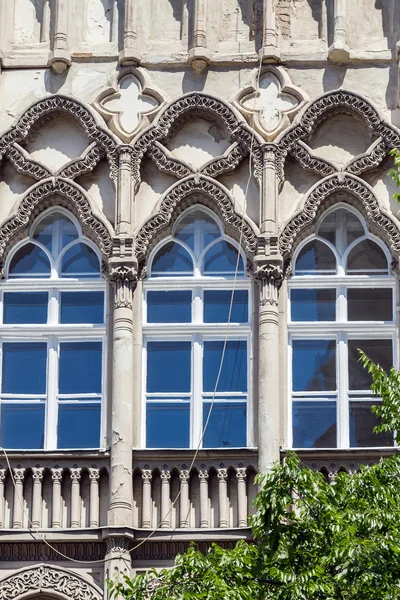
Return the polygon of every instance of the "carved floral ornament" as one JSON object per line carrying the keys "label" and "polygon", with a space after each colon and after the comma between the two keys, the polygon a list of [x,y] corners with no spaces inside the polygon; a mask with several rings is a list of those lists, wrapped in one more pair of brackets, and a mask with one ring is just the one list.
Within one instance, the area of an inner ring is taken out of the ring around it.
{"label": "carved floral ornament", "polygon": [[124,71],[113,85],[101,93],[94,104],[94,108],[104,117],[112,131],[124,142],[129,143],[138,131],[148,126],[165,101],[160,91],[155,88],[145,69],[133,68]]}
{"label": "carved floral ornament", "polygon": [[251,85],[241,90],[234,100],[236,106],[261,135],[269,141],[273,140],[290,124],[294,117],[305,104],[308,98],[301,89],[291,84],[290,78],[282,67],[271,66],[261,72],[257,85],[258,72],[254,77]]}

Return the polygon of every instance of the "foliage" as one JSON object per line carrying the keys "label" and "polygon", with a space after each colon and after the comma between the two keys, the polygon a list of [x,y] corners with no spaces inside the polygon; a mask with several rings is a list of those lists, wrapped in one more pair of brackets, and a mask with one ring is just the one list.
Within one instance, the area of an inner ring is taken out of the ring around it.
{"label": "foliage", "polygon": [[[388,173],[392,178],[397,187],[400,188],[400,149],[394,148],[388,153],[394,157],[394,161],[395,167],[394,169],[390,169]],[[400,203],[400,193],[395,193],[392,197]]]}
{"label": "foliage", "polygon": [[[205,556],[193,546],[184,554],[177,557],[172,569],[155,570],[111,586],[113,596],[131,600],[335,600],[400,600],[400,455],[396,453],[375,465],[362,467],[356,474],[339,473],[331,484],[322,474],[303,467],[294,452],[289,454],[267,474],[257,478],[260,489],[255,501],[256,512],[251,520],[254,543],[238,542],[234,550],[225,550],[214,544]],[[389,374],[362,354],[361,361],[373,377],[372,390],[383,399],[373,409],[382,421],[376,431],[400,431],[400,374],[393,368]],[[399,442],[400,434],[395,434]]]}

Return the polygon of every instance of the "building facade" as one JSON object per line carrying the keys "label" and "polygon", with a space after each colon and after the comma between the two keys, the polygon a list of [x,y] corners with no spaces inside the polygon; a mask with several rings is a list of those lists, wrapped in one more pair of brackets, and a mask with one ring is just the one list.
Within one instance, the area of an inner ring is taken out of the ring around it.
{"label": "building facade", "polygon": [[368,379],[358,362],[359,347],[385,367],[398,364],[398,295],[400,228],[389,151],[400,147],[399,74],[400,8],[395,0],[112,0],[1,0],[0,5],[1,74],[0,79],[0,346],[0,599],[53,599],[98,600],[109,597],[104,579],[170,564],[194,540],[204,550],[213,540],[226,547],[251,536],[247,519],[255,493],[254,476],[269,469],[288,448],[296,448],[304,463],[332,478],[341,469],[351,471],[395,450],[391,436],[375,436]]}

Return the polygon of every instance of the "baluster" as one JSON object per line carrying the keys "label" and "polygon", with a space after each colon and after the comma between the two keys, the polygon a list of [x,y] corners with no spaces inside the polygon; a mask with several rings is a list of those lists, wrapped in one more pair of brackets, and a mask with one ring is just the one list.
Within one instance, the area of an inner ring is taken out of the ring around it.
{"label": "baluster", "polygon": [[42,500],[42,486],[44,467],[33,467],[32,470],[33,487],[32,500],[32,525],[35,529],[41,527]]}
{"label": "baluster", "polygon": [[51,469],[53,485],[52,510],[52,528],[61,528],[61,483],[63,476],[63,468],[56,467]]}
{"label": "baluster", "polygon": [[208,494],[208,483],[209,475],[207,470],[203,469],[199,471],[200,489],[200,528],[209,528],[209,517]]}
{"label": "baluster", "polygon": [[247,505],[246,482],[246,478],[247,476],[245,468],[240,467],[236,469],[237,485],[237,491],[238,513],[238,527],[247,527]]}
{"label": "baluster", "polygon": [[152,473],[150,469],[142,469],[142,479],[143,483],[142,492],[142,528],[150,528],[152,519],[152,506],[151,489]]}
{"label": "baluster", "polygon": [[189,512],[190,508],[189,497],[189,483],[190,475],[189,470],[180,470],[179,476],[180,482],[180,528],[189,528]]}
{"label": "baluster", "polygon": [[18,467],[13,469],[15,487],[14,491],[13,514],[13,528],[22,528],[23,520],[24,505],[23,494],[23,484],[25,473],[25,468]]}
{"label": "baluster", "polygon": [[6,469],[1,468],[0,471],[0,529],[4,527],[4,498],[5,486],[5,482],[7,471]]}
{"label": "baluster", "polygon": [[81,472],[81,468],[74,467],[70,469],[71,487],[71,528],[76,528],[80,527],[80,488]]}
{"label": "baluster", "polygon": [[99,527],[99,488],[100,470],[94,467],[89,469],[90,491],[90,504],[89,527]]}
{"label": "baluster", "polygon": [[170,509],[170,485],[171,475],[169,470],[162,470],[161,473],[161,528],[170,528],[170,518],[171,514]]}
{"label": "baluster", "polygon": [[219,528],[226,528],[228,525],[227,500],[227,482],[228,474],[226,468],[221,468],[217,470],[218,488],[219,510]]}

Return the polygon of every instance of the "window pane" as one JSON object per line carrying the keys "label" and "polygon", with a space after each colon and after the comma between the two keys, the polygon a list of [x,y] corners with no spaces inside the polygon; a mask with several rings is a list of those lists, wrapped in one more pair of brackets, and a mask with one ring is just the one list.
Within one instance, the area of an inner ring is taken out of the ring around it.
{"label": "window pane", "polygon": [[362,339],[360,340],[349,340],[348,345],[349,386],[350,390],[369,390],[373,379],[359,361],[359,349],[363,350],[366,354],[373,362],[377,363],[387,371],[393,366],[392,347],[392,339],[376,340],[368,340]]}
{"label": "window pane", "polygon": [[336,390],[336,344],[335,340],[294,340],[292,345],[293,351],[293,391],[332,391]]}
{"label": "window pane", "polygon": [[147,294],[147,321],[150,323],[191,323],[191,315],[192,291],[149,291]]}
{"label": "window pane", "polygon": [[294,289],[291,293],[291,317],[292,321],[297,321],[301,322],[308,321],[335,321],[336,317],[336,289]]}
{"label": "window pane", "polygon": [[69,250],[68,249],[62,258],[61,277],[96,277],[100,276],[100,270],[99,259],[93,250],[85,244],[81,243],[73,245]]}
{"label": "window pane", "polygon": [[319,271],[325,271],[336,272],[336,259],[330,248],[324,243],[318,240],[313,240],[304,246],[297,258],[295,268],[295,273],[300,272],[303,274],[312,274]]}
{"label": "window pane", "polygon": [[[203,440],[203,448],[234,447],[246,447],[246,403],[214,403],[206,431]],[[204,403],[203,408],[203,427],[205,426],[211,406],[211,403]]]}
{"label": "window pane", "polygon": [[151,271],[152,276],[173,276],[174,274],[185,275],[193,275],[193,263],[191,258],[187,251],[179,244],[173,242],[169,242],[163,246],[157,253],[153,261]]}
{"label": "window pane", "polygon": [[60,324],[84,323],[99,324],[104,323],[104,292],[61,292]]}
{"label": "window pane", "polygon": [[[247,392],[247,343],[243,340],[231,340],[226,343],[224,358],[217,389],[216,392]],[[224,343],[223,341],[206,341],[204,345],[203,372],[203,392],[213,392],[216,384],[222,358]]]}
{"label": "window pane", "polygon": [[214,275],[235,274],[236,266],[238,264],[238,273],[243,274],[244,272],[244,267],[242,258],[240,257],[238,262],[238,250],[231,244],[225,241],[221,241],[212,246],[205,256],[203,273],[210,275]]}
{"label": "window pane", "polygon": [[184,342],[169,341],[165,342],[148,342],[147,347],[147,392],[152,393],[167,392],[190,392],[191,386],[191,342]]}
{"label": "window pane", "polygon": [[336,402],[328,401],[293,401],[293,448],[334,448],[337,446],[336,437]]}
{"label": "window pane", "polygon": [[334,245],[336,245],[336,223],[337,215],[339,211],[334,211],[323,218],[318,229],[318,235],[328,241]]}
{"label": "window pane", "polygon": [[365,232],[362,224],[358,217],[352,213],[346,210],[346,220],[347,242],[347,247],[356,239],[364,235]]}
{"label": "window pane", "polygon": [[190,407],[189,403],[163,403],[148,403],[147,408],[146,431],[146,444],[147,448],[188,448],[190,444]]}
{"label": "window pane", "polygon": [[393,440],[393,434],[387,433],[377,434],[373,432],[373,428],[380,423],[378,418],[371,413],[371,406],[377,401],[354,401],[350,403],[350,443],[351,447],[389,447],[394,445]]}
{"label": "window pane", "polygon": [[214,219],[200,210],[196,210],[182,219],[177,228],[174,237],[186,243],[190,248],[194,249],[194,234],[195,228],[200,237],[200,243],[201,249],[205,248],[209,243],[217,239],[221,236],[220,230]]}
{"label": "window pane", "polygon": [[[228,290],[208,290],[204,292],[204,323],[224,323],[228,322],[229,311],[232,298],[232,291]],[[245,290],[234,291],[230,321],[234,323],[246,323],[248,320],[248,292]]]}
{"label": "window pane", "polygon": [[61,224],[61,233],[62,249],[67,245],[74,240],[78,238],[78,234],[77,230],[75,226],[70,219],[63,216],[58,218]]}
{"label": "window pane", "polygon": [[48,258],[42,249],[31,243],[27,243],[15,253],[11,261],[8,274],[10,278],[26,276],[27,277],[50,277],[50,264]]}
{"label": "window pane", "polygon": [[102,365],[102,346],[101,342],[62,342],[60,346],[59,379],[59,394],[101,393]]}
{"label": "window pane", "polygon": [[51,252],[52,248],[53,232],[53,223],[57,215],[53,214],[46,217],[39,222],[35,228],[33,238],[45,246]]}
{"label": "window pane", "polygon": [[100,430],[101,408],[100,404],[85,404],[59,404],[58,417],[58,431],[57,435],[58,441],[57,447],[60,449],[67,448],[98,448],[100,445]]}
{"label": "window pane", "polygon": [[5,324],[43,324],[47,323],[48,294],[40,292],[25,293],[23,292],[5,292],[3,308],[4,309],[3,320]]}
{"label": "window pane", "polygon": [[348,321],[393,321],[392,289],[380,289],[356,288],[354,289],[349,289],[347,294],[348,302]]}
{"label": "window pane", "polygon": [[4,448],[11,449],[42,449],[44,446],[44,429],[45,407],[44,403],[35,405],[29,404],[4,403],[1,407],[0,425],[1,439],[0,443]]}
{"label": "window pane", "polygon": [[3,345],[3,371],[2,392],[16,394],[46,394],[46,372],[47,350],[47,344],[40,342],[5,342]]}
{"label": "window pane", "polygon": [[52,251],[53,241],[53,237],[57,230],[60,236],[61,246],[60,248],[55,248],[55,252],[54,255],[57,255],[61,248],[65,246],[73,240],[78,238],[78,233],[75,226],[70,219],[59,213],[53,213],[39,222],[35,229],[33,237],[36,240],[41,243],[51,251]]}
{"label": "window pane", "polygon": [[363,240],[354,247],[349,254],[347,261],[347,272],[351,272],[353,274],[360,272],[368,271],[372,274],[376,272],[388,271],[388,261],[382,249],[374,242],[370,240]]}

